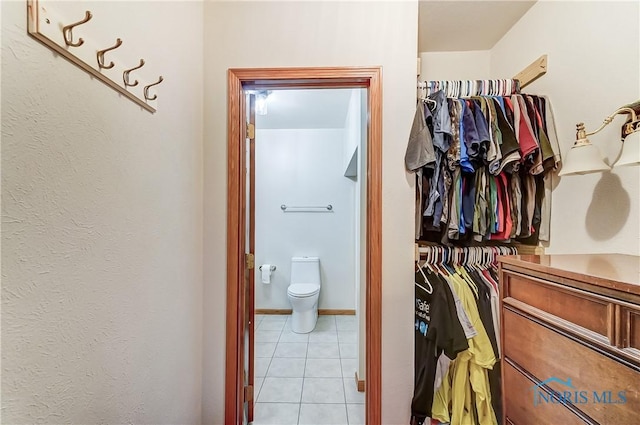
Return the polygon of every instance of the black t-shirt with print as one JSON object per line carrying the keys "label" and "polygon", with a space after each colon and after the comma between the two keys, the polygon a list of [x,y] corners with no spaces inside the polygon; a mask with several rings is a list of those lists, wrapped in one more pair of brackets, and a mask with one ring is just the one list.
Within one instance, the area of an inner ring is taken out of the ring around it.
{"label": "black t-shirt with print", "polygon": [[[434,393],[434,383],[438,357],[444,349],[446,355],[452,354],[454,359],[457,353],[469,348],[462,328],[455,314],[455,306],[451,309],[450,305],[453,299],[446,282],[439,276],[424,270],[428,280],[427,282],[419,271],[415,275],[415,321],[415,366],[414,395],[412,401],[412,424],[420,425],[430,416]],[[425,291],[431,287],[432,293]]]}

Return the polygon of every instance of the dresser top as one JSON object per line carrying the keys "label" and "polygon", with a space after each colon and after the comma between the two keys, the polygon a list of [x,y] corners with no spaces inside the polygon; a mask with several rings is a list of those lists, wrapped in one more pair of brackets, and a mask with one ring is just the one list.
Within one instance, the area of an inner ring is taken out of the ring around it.
{"label": "dresser top", "polygon": [[578,255],[545,255],[541,256],[527,255],[505,256],[499,257],[500,262],[553,275],[587,282],[591,284],[640,295],[640,256],[613,254],[580,254]]}

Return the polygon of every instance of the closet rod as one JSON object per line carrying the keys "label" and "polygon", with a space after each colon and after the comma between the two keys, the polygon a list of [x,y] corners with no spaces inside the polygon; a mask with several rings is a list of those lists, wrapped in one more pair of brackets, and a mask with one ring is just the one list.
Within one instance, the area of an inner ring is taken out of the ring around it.
{"label": "closet rod", "polygon": [[424,92],[419,97],[424,97],[432,91],[444,90],[447,97],[456,97],[489,96],[508,96],[521,92],[520,81],[513,79],[486,79],[482,80],[430,80],[417,82],[417,89]]}
{"label": "closet rod", "polygon": [[519,254],[517,248],[512,246],[483,246],[461,247],[448,247],[433,245],[435,246],[424,246],[420,253],[421,257],[417,260],[418,264],[423,260],[426,260],[426,264],[440,264],[471,265],[486,266],[497,263],[498,256],[505,255],[515,255]]}
{"label": "closet rod", "polygon": [[[520,81],[520,90],[547,73],[548,67],[548,55],[544,54],[530,64],[514,76],[513,79]],[[418,81],[417,86],[418,89],[426,89],[426,81]],[[419,60],[418,64],[420,64]]]}
{"label": "closet rod", "polygon": [[[516,248],[518,255],[545,255],[545,247],[536,245],[527,245],[516,243],[511,246],[503,245],[501,246],[508,248]],[[414,243],[414,255],[415,261],[419,261],[423,253],[424,253],[431,247],[438,247],[447,248],[442,245],[421,245],[418,243]],[[477,246],[475,247],[466,247],[468,248],[492,248],[489,246]],[[455,247],[458,249],[464,249],[465,247]],[[500,245],[496,245],[496,247],[500,247]]]}

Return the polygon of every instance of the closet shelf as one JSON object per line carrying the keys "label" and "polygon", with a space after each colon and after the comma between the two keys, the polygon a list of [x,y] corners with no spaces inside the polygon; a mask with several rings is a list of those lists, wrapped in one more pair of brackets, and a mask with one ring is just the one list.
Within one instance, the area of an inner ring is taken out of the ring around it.
{"label": "closet shelf", "polygon": [[358,148],[357,145],[352,154],[348,164],[345,170],[344,175],[346,177],[357,177],[357,160]]}

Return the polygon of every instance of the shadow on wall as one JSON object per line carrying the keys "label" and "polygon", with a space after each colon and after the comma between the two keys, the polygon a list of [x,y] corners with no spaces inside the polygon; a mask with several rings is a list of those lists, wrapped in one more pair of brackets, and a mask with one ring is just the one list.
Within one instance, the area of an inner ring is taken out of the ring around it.
{"label": "shadow on wall", "polygon": [[592,199],[587,211],[586,218],[586,228],[589,235],[595,240],[602,241],[609,240],[619,233],[625,224],[629,216],[630,210],[630,200],[629,195],[623,187],[620,179],[617,175],[610,172],[603,172],[601,178],[595,187]]}

